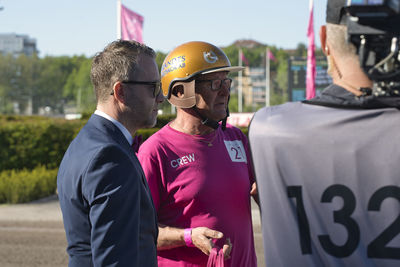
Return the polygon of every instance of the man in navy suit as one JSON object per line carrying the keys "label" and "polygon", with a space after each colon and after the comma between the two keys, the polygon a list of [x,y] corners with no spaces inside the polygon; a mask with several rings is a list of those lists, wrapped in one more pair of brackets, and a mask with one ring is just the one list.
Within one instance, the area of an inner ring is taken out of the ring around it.
{"label": "man in navy suit", "polygon": [[156,124],[158,105],[163,102],[163,96],[160,92],[160,79],[154,50],[137,42],[120,40],[112,43],[94,57],[91,72],[91,77],[97,100],[97,109],[68,148],[60,165],[57,184],[60,202],[68,244],[69,267],[100,266],[157,266],[156,249],[157,231],[157,220],[150,192],[140,164],[131,146],[136,131],[141,128],[152,127]]}

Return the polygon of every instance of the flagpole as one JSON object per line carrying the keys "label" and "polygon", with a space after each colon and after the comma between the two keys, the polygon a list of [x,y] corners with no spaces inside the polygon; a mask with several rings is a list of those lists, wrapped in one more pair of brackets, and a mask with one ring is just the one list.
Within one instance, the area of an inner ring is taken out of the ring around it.
{"label": "flagpole", "polygon": [[[242,111],[242,88],[242,71],[239,71],[238,76],[238,80],[239,84],[238,89],[238,112],[241,113]],[[242,67],[242,49],[239,49],[239,66]]]}
{"label": "flagpole", "polygon": [[121,39],[121,0],[117,0],[117,39]]}

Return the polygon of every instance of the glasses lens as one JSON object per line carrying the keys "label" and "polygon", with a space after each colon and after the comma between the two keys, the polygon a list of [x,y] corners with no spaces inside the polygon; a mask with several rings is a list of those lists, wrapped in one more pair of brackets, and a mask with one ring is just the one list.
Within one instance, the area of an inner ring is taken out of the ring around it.
{"label": "glasses lens", "polygon": [[231,87],[232,79],[228,78],[223,80],[224,85],[226,88],[230,88]]}
{"label": "glasses lens", "polygon": [[228,89],[232,86],[231,85],[232,80],[228,78],[222,80],[216,79],[218,80],[212,80],[212,90],[220,90],[222,87]]}
{"label": "glasses lens", "polygon": [[222,80],[216,79],[218,80],[212,80],[212,90],[219,90],[221,88]]}
{"label": "glasses lens", "polygon": [[155,83],[153,91],[153,96],[156,97],[158,96],[161,90],[161,82],[156,82],[158,83]]}

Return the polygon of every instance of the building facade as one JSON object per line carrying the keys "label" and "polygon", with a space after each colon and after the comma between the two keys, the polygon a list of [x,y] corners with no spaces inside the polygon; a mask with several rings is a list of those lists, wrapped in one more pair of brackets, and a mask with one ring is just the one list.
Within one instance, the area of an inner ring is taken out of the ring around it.
{"label": "building facade", "polygon": [[6,34],[2,33],[4,34],[0,34],[0,53],[5,54],[11,54],[15,56],[22,54],[24,54],[28,56],[32,56],[33,54],[38,53],[38,51],[36,47],[36,40],[32,38],[31,38],[27,35],[21,35],[13,33],[8,33]]}
{"label": "building facade", "polygon": [[[261,105],[264,106],[266,101],[265,99],[266,93],[266,72],[265,74],[266,69],[261,67],[250,67],[246,66],[243,72],[242,79],[242,88],[243,106],[257,106]],[[230,91],[237,94],[240,86],[240,82],[238,77],[234,77],[234,83]]]}
{"label": "building facade", "polygon": [[266,69],[261,67],[246,67],[244,71],[243,80],[243,89],[244,103],[246,106],[261,105],[265,105],[266,87],[266,75],[265,73]]}

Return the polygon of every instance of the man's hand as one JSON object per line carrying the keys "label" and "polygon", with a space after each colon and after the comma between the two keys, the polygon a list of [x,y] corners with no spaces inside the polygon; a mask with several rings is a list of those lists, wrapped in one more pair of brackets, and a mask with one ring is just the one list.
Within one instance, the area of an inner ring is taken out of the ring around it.
{"label": "man's hand", "polygon": [[[197,248],[207,255],[209,255],[211,250],[214,246],[213,239],[219,239],[223,237],[223,233],[210,229],[206,227],[198,227],[192,229],[192,235],[191,233],[192,242]],[[229,239],[227,239],[224,246],[223,245],[224,258],[227,259],[230,257],[230,253],[232,248],[232,245]]]}
{"label": "man's hand", "polygon": [[227,238],[223,247],[224,259],[226,260],[230,258],[230,254],[232,249],[232,243],[231,243],[229,238]]}
{"label": "man's hand", "polygon": [[256,183],[254,182],[251,187],[250,195],[253,196],[258,194]]}
{"label": "man's hand", "polygon": [[259,207],[260,205],[258,193],[257,186],[255,182],[254,182],[251,187],[250,195],[251,195],[257,204]]}

